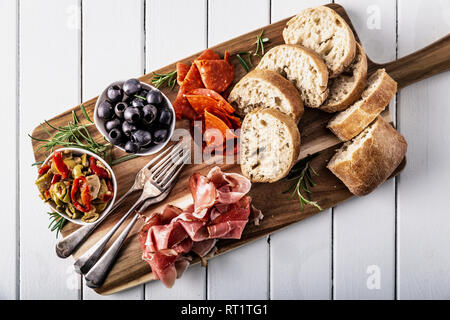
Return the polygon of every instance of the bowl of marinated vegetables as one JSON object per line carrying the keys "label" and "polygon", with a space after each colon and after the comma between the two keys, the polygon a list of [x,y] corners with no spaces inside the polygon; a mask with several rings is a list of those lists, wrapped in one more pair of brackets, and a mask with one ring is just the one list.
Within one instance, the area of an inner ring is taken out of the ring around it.
{"label": "bowl of marinated vegetables", "polygon": [[125,81],[117,81],[109,85],[100,95],[97,101],[94,111],[94,121],[101,134],[112,144],[126,152],[138,155],[149,155],[157,153],[167,144],[173,133],[175,126],[175,113],[172,105],[169,99],[158,89],[148,84],[133,78]]}
{"label": "bowl of marinated vegetables", "polygon": [[111,208],[115,200],[117,187],[116,179],[112,170],[108,164],[102,159],[91,152],[82,149],[74,148],[63,148],[55,151],[45,160],[39,169],[38,173],[38,177],[35,183],[39,190],[41,198],[56,212],[68,220],[76,224],[83,225],[94,223],[100,221]]}

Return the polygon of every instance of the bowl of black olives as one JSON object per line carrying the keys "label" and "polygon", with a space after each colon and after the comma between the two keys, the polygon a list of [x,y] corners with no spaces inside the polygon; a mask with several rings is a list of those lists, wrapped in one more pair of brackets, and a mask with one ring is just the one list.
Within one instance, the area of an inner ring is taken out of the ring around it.
{"label": "bowl of black olives", "polygon": [[136,79],[131,79],[124,81],[118,81],[113,83],[102,92],[97,101],[94,111],[94,121],[98,129],[101,133],[110,143],[127,152],[138,155],[148,155],[156,153],[164,147],[172,136],[175,125],[175,113],[171,103],[167,97],[158,89],[146,83],[141,82]]}

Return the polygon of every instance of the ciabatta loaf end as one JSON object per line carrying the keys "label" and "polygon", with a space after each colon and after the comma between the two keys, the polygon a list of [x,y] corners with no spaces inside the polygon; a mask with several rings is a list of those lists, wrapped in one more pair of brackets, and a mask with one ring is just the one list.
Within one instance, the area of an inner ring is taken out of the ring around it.
{"label": "ciabatta loaf end", "polygon": [[399,165],[405,156],[407,149],[407,143],[404,137],[380,116],[375,121],[354,139],[350,142],[346,142],[336,153],[331,159],[327,166],[348,188],[353,194],[361,196],[370,193],[387,179]]}
{"label": "ciabatta loaf end", "polygon": [[326,65],[323,61],[314,51],[298,45],[279,45],[269,50],[263,57],[256,68],[259,69],[265,69],[274,71],[285,77],[292,82],[299,91],[304,105],[313,108],[319,107],[325,100],[328,94],[328,73]]}
{"label": "ciabatta loaf end", "polygon": [[274,71],[262,69],[255,69],[243,77],[234,87],[229,95],[228,100],[235,108],[236,112],[239,116],[243,117],[253,110],[260,107],[264,107],[276,109],[290,116],[298,123],[304,111],[303,103],[298,91],[292,83]]}
{"label": "ciabatta loaf end", "polygon": [[328,122],[328,127],[341,141],[348,141],[360,133],[383,111],[390,101],[395,95],[397,88],[397,83],[388,75],[384,69],[378,69],[375,73],[370,76],[367,82],[366,87],[362,93],[360,99],[348,108],[345,110],[339,113],[332,119]]}
{"label": "ciabatta loaf end", "polygon": [[242,124],[240,138],[240,161],[242,174],[254,182],[274,182],[279,180],[286,176],[298,158],[300,150],[300,134],[296,124],[292,118],[276,109],[262,108],[258,108],[246,115]]}
{"label": "ciabatta loaf end", "polygon": [[365,87],[367,75],[367,58],[363,49],[359,43],[356,43],[357,51],[355,58],[351,65],[345,71],[335,78],[329,80],[329,94],[324,103],[320,107],[321,110],[332,113],[345,110],[352,104],[357,101]]}
{"label": "ciabatta loaf end", "polygon": [[355,56],[356,50],[356,43],[354,35],[351,29],[343,18],[333,10],[324,6],[305,9],[296,16],[287,22],[286,26],[283,31],[283,37],[286,44],[298,44],[311,49],[318,53],[325,62],[328,68],[330,78],[334,78],[344,71],[352,62]]}

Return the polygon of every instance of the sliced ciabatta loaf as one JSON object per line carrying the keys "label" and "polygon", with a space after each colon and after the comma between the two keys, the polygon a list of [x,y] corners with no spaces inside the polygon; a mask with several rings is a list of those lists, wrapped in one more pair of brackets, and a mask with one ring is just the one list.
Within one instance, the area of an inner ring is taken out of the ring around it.
{"label": "sliced ciabatta loaf", "polygon": [[318,107],[326,100],[328,93],[328,72],[325,64],[321,58],[313,51],[304,47],[297,45],[291,45],[290,44],[277,46],[269,50],[263,57],[256,68],[259,69],[265,69],[274,71],[285,77],[292,82],[299,91],[303,102],[306,106],[314,108]]}
{"label": "sliced ciabatta loaf", "polygon": [[367,76],[367,60],[365,52],[359,43],[356,43],[357,51],[355,58],[351,65],[345,71],[335,78],[329,80],[329,93],[327,98],[324,103],[320,107],[321,110],[332,113],[345,110],[359,98],[363,90],[364,90]]}
{"label": "sliced ciabatta loaf", "polygon": [[255,69],[242,78],[234,87],[229,95],[228,100],[235,108],[237,114],[243,117],[248,113],[259,107],[274,108],[290,116],[298,123],[304,111],[303,103],[298,91],[291,82],[272,70],[259,69]]}
{"label": "sliced ciabatta loaf", "polygon": [[325,62],[328,68],[330,78],[336,77],[343,72],[346,67],[350,65],[355,56],[356,50],[356,43],[354,35],[351,29],[342,17],[333,10],[324,6],[306,9],[287,22],[286,26],[283,31],[283,37],[286,44],[298,44],[304,46],[313,50],[319,54]]}
{"label": "sliced ciabatta loaf", "polygon": [[365,195],[371,192],[388,178],[403,160],[407,150],[407,143],[404,137],[379,115],[376,120],[353,140],[344,144],[331,159],[327,166],[348,188],[353,194],[360,195]]}
{"label": "sliced ciabatta loaf", "polygon": [[263,108],[259,108],[254,110],[246,115],[242,124],[240,136],[240,161],[242,174],[254,182],[275,182],[285,177],[298,158],[300,150],[300,134],[296,124],[292,118],[276,109]]}
{"label": "sliced ciabatta loaf", "polygon": [[395,94],[397,89],[397,83],[388,75],[384,69],[378,69],[375,73],[370,76],[363,91],[359,100],[345,110],[337,114],[328,124],[328,128],[342,141],[348,141],[357,135],[383,111]]}

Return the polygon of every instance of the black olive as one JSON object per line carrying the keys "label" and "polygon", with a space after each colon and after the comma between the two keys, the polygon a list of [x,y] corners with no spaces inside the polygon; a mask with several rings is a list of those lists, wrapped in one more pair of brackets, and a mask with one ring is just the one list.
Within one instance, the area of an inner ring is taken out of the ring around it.
{"label": "black olive", "polygon": [[141,112],[139,108],[130,106],[131,107],[127,107],[124,112],[124,119],[128,122],[134,124],[138,123],[140,121],[141,117]]}
{"label": "black olive", "polygon": [[107,89],[107,98],[113,102],[114,102],[118,101],[122,99],[122,90],[119,86],[115,85],[111,86]]}
{"label": "black olive", "polygon": [[118,118],[123,119],[124,117],[124,113],[125,109],[129,106],[126,103],[122,102],[118,102],[115,106],[114,110],[115,114]]}
{"label": "black olive", "polygon": [[166,107],[167,108],[163,108],[160,112],[159,119],[159,123],[165,125],[169,126],[171,124],[172,120],[172,113],[170,109]]}
{"label": "black olive", "polygon": [[141,90],[141,83],[136,79],[130,79],[126,81],[125,81],[123,85],[123,91],[129,96],[135,95],[137,92]]}
{"label": "black olive", "polygon": [[161,92],[158,90],[152,90],[150,91],[149,91],[146,97],[149,104],[157,105],[161,103],[163,98]]}
{"label": "black olive", "polygon": [[97,113],[98,117],[99,117],[102,119],[107,120],[111,119],[114,113],[113,112],[112,107],[110,102],[105,100],[98,106]]}
{"label": "black olive", "polygon": [[159,129],[155,131],[153,137],[153,142],[156,144],[158,144],[166,141],[168,137],[168,130],[166,129]]}
{"label": "black olive", "polygon": [[135,143],[131,141],[128,141],[125,145],[125,151],[129,153],[137,153],[139,150],[139,146]]}
{"label": "black olive", "polygon": [[134,125],[129,123],[130,122],[124,121],[122,124],[122,130],[125,135],[129,137],[133,134],[132,133],[136,131],[137,129],[138,128]]}
{"label": "black olive", "polygon": [[142,147],[147,145],[151,143],[152,141],[152,136],[150,132],[149,131],[141,130],[137,130],[132,134],[132,138],[131,141],[136,143],[138,146]]}
{"label": "black olive", "polygon": [[142,120],[144,124],[148,126],[148,125],[152,124],[155,119],[156,119],[158,111],[156,107],[154,105],[148,104],[144,106],[142,110],[143,112],[143,116]]}
{"label": "black olive", "polygon": [[105,127],[108,132],[113,129],[115,128],[119,128],[120,129],[122,124],[120,120],[116,118],[111,120],[110,120],[105,123]]}
{"label": "black olive", "polygon": [[121,130],[117,128],[113,128],[109,133],[109,135],[110,141],[114,144],[120,144],[120,141],[121,143],[123,137],[122,134]]}
{"label": "black olive", "polygon": [[144,100],[143,100],[139,98],[135,98],[131,101],[131,105],[134,107],[143,107],[144,105]]}

